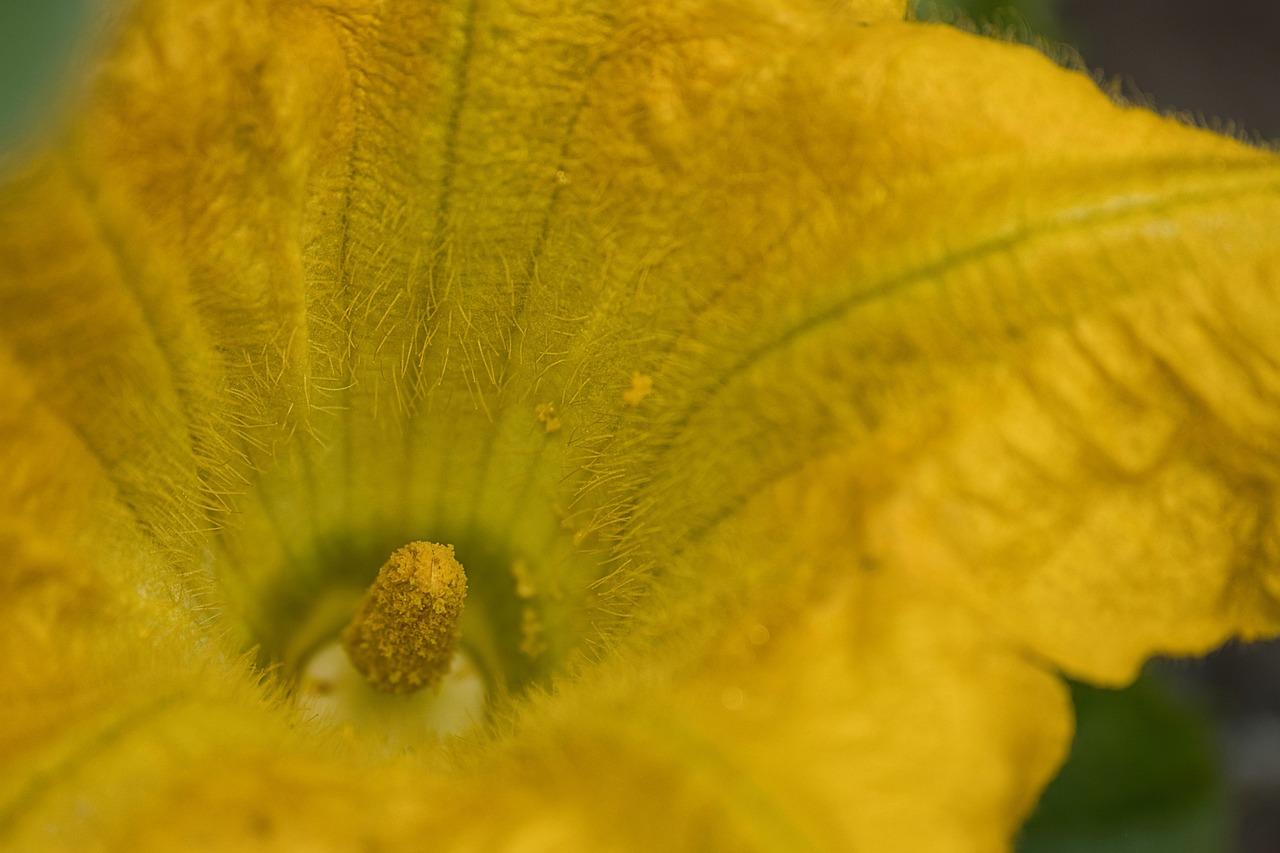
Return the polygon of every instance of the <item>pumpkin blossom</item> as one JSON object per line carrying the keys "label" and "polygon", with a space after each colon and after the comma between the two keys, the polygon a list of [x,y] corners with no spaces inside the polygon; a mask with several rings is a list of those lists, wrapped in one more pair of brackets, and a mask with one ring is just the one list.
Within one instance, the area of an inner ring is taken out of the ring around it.
{"label": "pumpkin blossom", "polygon": [[[139,0],[122,13],[74,121],[11,175],[0,197],[0,718],[0,840],[11,849],[554,849],[1005,850],[1065,756],[1073,726],[1064,676],[1119,686],[1152,654],[1200,654],[1229,638],[1280,634],[1275,444],[1280,430],[1280,162],[1273,153],[1112,102],[1087,78],[1026,49],[907,19],[905,2],[503,0],[415,3],[386,0]],[[379,659],[359,666],[385,695],[342,668],[339,637]]]}

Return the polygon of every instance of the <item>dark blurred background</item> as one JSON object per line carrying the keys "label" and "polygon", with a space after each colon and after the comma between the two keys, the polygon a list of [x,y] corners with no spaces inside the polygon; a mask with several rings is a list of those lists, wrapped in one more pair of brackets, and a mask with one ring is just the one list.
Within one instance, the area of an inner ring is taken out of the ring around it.
{"label": "dark blurred background", "polygon": [[1074,43],[1092,67],[1133,77],[1135,85],[1154,96],[1157,103],[1212,118],[1229,119],[1268,138],[1280,137],[1280,49],[1280,3],[1271,0],[1086,0],[1061,0],[1056,12],[1063,34]]}
{"label": "dark blurred background", "polygon": [[1048,7],[1061,35],[1078,47],[1090,67],[1131,78],[1138,89],[1152,95],[1158,105],[1176,108],[1205,118],[1227,120],[1274,140],[1280,133],[1280,2],[1272,0],[1062,0]]}
{"label": "dark blurred background", "polygon": [[1280,35],[1280,2],[1271,0],[1017,0],[917,0],[917,13],[925,19],[938,19],[1001,33],[1029,42],[1041,37],[1075,47],[1088,67],[1108,79],[1120,78],[1128,95],[1149,96],[1159,108],[1177,110],[1200,119],[1203,124],[1229,123],[1269,139],[1280,137],[1280,108],[1275,85],[1280,79],[1280,53],[1275,42]]}
{"label": "dark blurred background", "polygon": [[917,10],[921,17],[966,22],[1029,40],[1039,36],[1075,47],[1089,68],[1108,78],[1120,78],[1128,95],[1149,95],[1160,109],[1175,109],[1201,119],[1204,124],[1228,123],[1271,140],[1280,137],[1280,104],[1275,83],[1280,82],[1280,2],[1273,0],[1018,0],[918,0]]}
{"label": "dark blurred background", "polygon": [[[1073,685],[1079,728],[1070,760],[1046,794],[1017,844],[1022,853],[1280,853],[1280,643],[1253,645],[1232,644],[1202,660],[1154,661],[1136,685],[1120,692]],[[1186,115],[1206,126],[1231,130],[1259,143],[1280,138],[1280,0],[919,0],[918,15],[1033,43],[1069,43],[1101,82],[1113,82],[1128,99]],[[102,0],[0,0],[0,162],[39,138],[71,103],[81,58],[92,48],[88,9]]]}

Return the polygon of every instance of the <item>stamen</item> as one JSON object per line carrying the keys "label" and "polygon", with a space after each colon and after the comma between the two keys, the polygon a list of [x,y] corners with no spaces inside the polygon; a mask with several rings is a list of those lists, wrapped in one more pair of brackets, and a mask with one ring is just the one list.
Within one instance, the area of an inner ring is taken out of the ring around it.
{"label": "stamen", "polygon": [[449,669],[460,632],[460,618],[467,591],[466,576],[451,546],[415,541],[393,552],[363,599],[353,620],[342,633],[342,643],[352,664],[377,691],[402,694],[436,686]]}

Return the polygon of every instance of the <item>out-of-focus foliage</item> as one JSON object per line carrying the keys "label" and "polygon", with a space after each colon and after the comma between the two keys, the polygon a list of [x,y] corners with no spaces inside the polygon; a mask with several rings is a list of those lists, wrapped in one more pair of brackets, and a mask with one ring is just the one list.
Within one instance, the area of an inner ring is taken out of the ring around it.
{"label": "out-of-focus foliage", "polygon": [[939,20],[972,25],[983,30],[993,30],[1012,35],[1024,41],[1031,41],[1039,37],[1054,39],[1062,37],[1062,29],[1057,14],[1058,0],[921,0],[916,5],[916,14],[924,20]]}
{"label": "out-of-focus foliage", "polygon": [[1157,679],[1147,676],[1126,690],[1114,691],[1073,684],[1078,729],[1070,758],[1043,796],[1035,814],[1025,827],[1019,846],[1020,853],[1201,853],[1226,849],[1226,802],[1207,719],[1197,712],[1172,698]]}
{"label": "out-of-focus foliage", "polygon": [[50,106],[57,101],[57,90],[72,66],[77,45],[82,41],[92,0],[8,0],[0,3],[0,154],[23,139],[34,125],[48,114]]}

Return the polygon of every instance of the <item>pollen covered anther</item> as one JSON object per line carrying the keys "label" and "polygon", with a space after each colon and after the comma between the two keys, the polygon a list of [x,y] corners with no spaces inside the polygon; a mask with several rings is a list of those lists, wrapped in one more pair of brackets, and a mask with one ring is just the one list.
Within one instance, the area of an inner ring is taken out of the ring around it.
{"label": "pollen covered anther", "polygon": [[460,619],[467,591],[466,575],[451,546],[416,541],[400,548],[392,554],[365,595],[355,616],[340,637],[351,663],[377,691],[402,694],[436,686],[449,669],[460,632]]}

